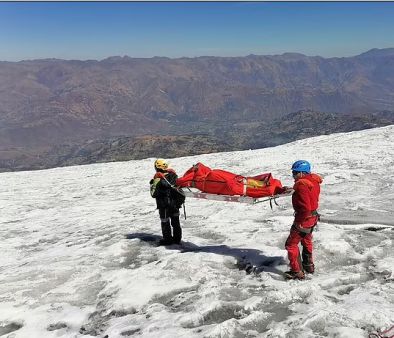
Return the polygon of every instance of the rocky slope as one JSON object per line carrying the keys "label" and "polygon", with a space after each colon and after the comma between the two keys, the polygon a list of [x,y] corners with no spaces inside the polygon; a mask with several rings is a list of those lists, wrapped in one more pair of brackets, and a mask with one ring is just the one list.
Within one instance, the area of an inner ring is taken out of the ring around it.
{"label": "rocky slope", "polygon": [[[253,126],[265,125],[296,111],[305,110],[343,114],[372,114],[378,112],[394,110],[394,48],[380,50],[376,49],[354,57],[336,58],[309,57],[301,54],[288,53],[273,56],[219,57],[206,57],[171,59],[167,58],[135,59],[127,57],[113,57],[100,61],[69,61],[53,59],[12,62],[0,62],[0,160],[3,167],[17,168],[22,163],[21,158],[25,158],[25,164],[32,163],[30,159],[46,153],[53,153],[53,146],[62,146],[54,156],[59,157],[69,150],[95,143],[111,144],[114,138],[127,138],[132,144],[137,136],[189,135],[193,133],[208,134],[211,138],[206,140],[214,151],[223,149],[223,131],[233,140],[225,143],[250,147],[265,145],[269,141],[259,140],[250,145],[241,130],[247,130],[246,135],[254,131]],[[212,138],[219,137],[218,146]],[[326,127],[321,133],[330,132]],[[352,124],[351,119],[344,119]],[[271,126],[276,129],[277,123]]]}
{"label": "rocky slope", "polygon": [[188,135],[176,135],[158,136],[150,135],[135,137],[120,137],[102,140],[91,141],[75,145],[57,145],[38,154],[25,153],[21,156],[0,160],[0,171],[39,169],[62,166],[139,159],[151,157],[177,157],[215,152],[261,148],[273,146],[312,136],[365,129],[394,124],[394,113],[389,112],[378,114],[344,115],[311,111],[301,111],[270,122],[247,122],[235,124],[224,123],[219,127],[212,128],[210,124],[198,124],[198,130],[204,130],[204,134],[194,131],[191,126]]}

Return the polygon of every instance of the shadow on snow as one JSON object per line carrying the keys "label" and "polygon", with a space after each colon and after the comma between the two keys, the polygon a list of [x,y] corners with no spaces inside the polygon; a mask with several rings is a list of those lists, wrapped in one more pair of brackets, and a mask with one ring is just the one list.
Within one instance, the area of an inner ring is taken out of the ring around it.
{"label": "shadow on snow", "polygon": [[[182,253],[193,252],[203,252],[234,257],[237,261],[236,266],[241,270],[245,270],[248,274],[252,273],[257,274],[263,272],[269,272],[281,275],[283,275],[283,272],[275,267],[286,264],[284,257],[280,256],[265,256],[262,251],[256,249],[238,248],[233,248],[226,245],[213,245],[199,246],[193,243],[183,241],[181,245],[169,245],[164,247],[170,250],[178,250]],[[157,243],[162,237],[158,235],[149,233],[131,233],[125,235],[125,239],[138,239],[141,241],[149,243]]]}

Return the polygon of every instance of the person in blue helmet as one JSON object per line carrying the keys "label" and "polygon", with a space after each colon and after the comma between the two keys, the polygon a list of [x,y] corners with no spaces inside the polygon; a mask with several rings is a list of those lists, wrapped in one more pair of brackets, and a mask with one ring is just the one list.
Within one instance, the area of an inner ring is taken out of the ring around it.
{"label": "person in blue helmet", "polygon": [[[290,264],[290,270],[285,273],[286,279],[304,279],[305,275],[304,272],[310,273],[314,273],[314,270],[312,232],[318,221],[319,217],[317,210],[319,205],[320,187],[322,180],[320,176],[311,172],[311,164],[305,160],[298,160],[292,164],[292,175],[295,181],[293,188],[292,203],[294,211],[294,220],[288,237],[285,246],[288,253],[288,257]],[[302,262],[300,258],[299,246],[300,241],[302,246]]]}

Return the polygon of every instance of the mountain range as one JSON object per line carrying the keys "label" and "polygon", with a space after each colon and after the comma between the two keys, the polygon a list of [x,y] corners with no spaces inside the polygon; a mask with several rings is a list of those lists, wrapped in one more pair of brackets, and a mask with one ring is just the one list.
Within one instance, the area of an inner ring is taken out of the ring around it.
{"label": "mountain range", "polygon": [[[140,158],[170,151],[170,156],[185,155],[183,148],[193,153],[261,147],[279,144],[307,136],[338,131],[348,131],[394,123],[394,48],[372,50],[354,57],[328,58],[292,53],[269,56],[250,55],[245,57],[205,57],[170,59],[163,57],[144,59],[126,57],[111,57],[101,61],[91,60],[86,61],[49,59],[14,62],[0,62],[0,170],[36,169],[59,165],[86,163],[124,158]],[[290,128],[292,132],[283,133],[283,127]],[[299,122],[308,116],[311,121]],[[95,151],[88,150],[97,147]]]}

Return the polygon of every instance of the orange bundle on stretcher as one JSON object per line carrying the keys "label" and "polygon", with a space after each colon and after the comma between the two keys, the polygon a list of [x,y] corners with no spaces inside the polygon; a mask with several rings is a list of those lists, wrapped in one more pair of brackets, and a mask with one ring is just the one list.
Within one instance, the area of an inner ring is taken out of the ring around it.
{"label": "orange bundle on stretcher", "polygon": [[234,196],[232,195],[247,196],[257,198],[271,196],[281,193],[282,184],[280,180],[274,179],[270,173],[266,173],[251,177],[246,177],[218,169],[211,169],[201,163],[198,163],[187,170],[184,175],[177,180],[176,184],[180,187],[186,187],[195,188],[203,192],[213,194]]}

